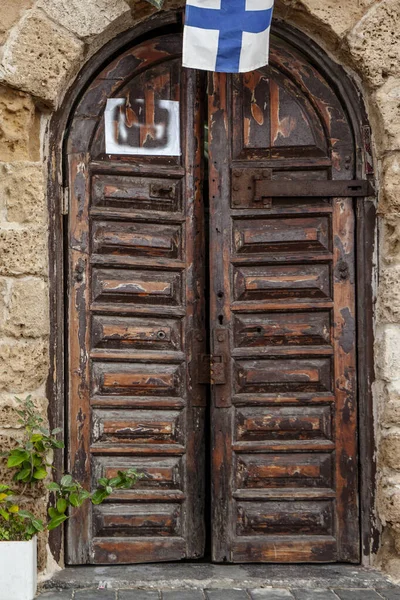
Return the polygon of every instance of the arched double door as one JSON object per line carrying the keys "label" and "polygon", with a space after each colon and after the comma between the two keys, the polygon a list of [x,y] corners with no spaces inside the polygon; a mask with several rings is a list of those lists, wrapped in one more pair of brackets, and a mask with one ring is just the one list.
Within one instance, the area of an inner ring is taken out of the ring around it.
{"label": "arched double door", "polygon": [[68,563],[123,563],[169,561],[204,556],[207,530],[211,541],[211,560],[233,562],[322,562],[359,560],[359,524],[357,491],[355,297],[353,196],[365,193],[364,182],[354,181],[355,148],[349,117],[330,84],[307,59],[278,36],[272,38],[271,66],[245,75],[206,74],[181,68],[181,37],[168,34],[135,45],[108,65],[90,85],[75,110],[68,141],[69,189],[69,470],[89,488],[99,478],[133,466],[145,475],[134,489],[115,493],[107,503],[76,510],[68,524],[67,559]]}

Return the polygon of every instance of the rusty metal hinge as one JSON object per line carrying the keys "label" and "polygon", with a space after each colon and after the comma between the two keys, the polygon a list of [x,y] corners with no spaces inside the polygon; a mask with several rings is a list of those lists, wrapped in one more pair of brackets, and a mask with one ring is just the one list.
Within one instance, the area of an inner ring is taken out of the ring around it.
{"label": "rusty metal hinge", "polygon": [[221,355],[216,355],[202,354],[200,357],[198,373],[198,383],[203,384],[222,385],[226,383],[226,372],[225,374],[226,365],[225,358]]}
{"label": "rusty metal hinge", "polygon": [[69,187],[62,188],[61,210],[61,214],[64,215],[68,215],[69,211]]}

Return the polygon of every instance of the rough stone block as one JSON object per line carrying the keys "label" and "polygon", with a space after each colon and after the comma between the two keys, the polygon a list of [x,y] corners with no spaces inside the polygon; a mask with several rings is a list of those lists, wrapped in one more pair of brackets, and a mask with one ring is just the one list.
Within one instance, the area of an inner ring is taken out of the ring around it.
{"label": "rough stone block", "polygon": [[363,77],[371,87],[378,88],[391,76],[396,77],[400,76],[400,39],[398,33],[398,24],[400,20],[400,3],[396,0],[385,0],[373,3],[362,19],[356,25],[347,36],[349,47],[353,58],[362,73]]}
{"label": "rough stone block", "polygon": [[[2,429],[12,429],[17,430],[21,428],[19,421],[19,416],[16,411],[17,408],[20,408],[20,404],[19,400],[24,400],[27,395],[19,395],[19,399],[13,394],[5,392],[0,392],[0,423]],[[47,420],[47,415],[48,401],[40,391],[29,394],[31,400],[34,404],[38,413],[41,415],[45,423]]]}
{"label": "rough stone block", "polygon": [[[377,311],[377,316],[380,322],[385,323],[400,323],[400,288],[399,284],[400,280],[400,265],[398,265],[385,268],[381,270],[379,281]],[[399,227],[399,234],[400,232],[400,225]]]}
{"label": "rough stone block", "polygon": [[21,223],[22,224],[27,223],[44,224],[47,220],[44,184],[44,178],[43,167],[41,164],[21,163],[11,163],[0,164],[0,203],[5,207],[7,220],[11,222]]}
{"label": "rough stone block", "polygon": [[387,483],[385,482],[381,482],[378,488],[377,500],[377,504],[379,512],[379,516],[383,524],[390,523],[400,523],[400,480],[397,484],[394,482]]}
{"label": "rough stone block", "polygon": [[298,23],[305,26],[309,30],[313,30],[318,36],[321,35],[321,28],[324,28],[324,36],[325,42],[327,35],[331,37],[331,41],[335,41],[343,38],[348,31],[353,27],[362,16],[365,10],[365,6],[360,2],[350,2],[347,0],[326,0],[324,3],[319,0],[284,0],[284,4],[288,6],[289,10],[289,15]]}
{"label": "rough stone block", "polygon": [[[385,151],[400,150],[400,74],[396,78],[392,77],[388,79],[384,85],[379,89],[373,97],[372,102],[374,112],[378,111],[377,117],[379,125],[375,129],[375,135],[378,147]],[[398,43],[400,44],[400,37]]]}
{"label": "rough stone block", "polygon": [[37,340],[20,340],[12,342],[6,341],[0,342],[0,389],[12,393],[23,394],[30,390],[35,390],[45,382],[47,378],[49,361],[48,356],[48,344],[46,340],[39,339]]}
{"label": "rough stone block", "polygon": [[4,227],[0,232],[0,275],[18,275],[22,274],[31,275],[47,275],[47,230],[43,228],[5,229]]}
{"label": "rough stone block", "polygon": [[392,469],[399,470],[400,468],[400,431],[397,433],[389,432],[382,437],[380,447],[380,460],[382,464]]}
{"label": "rough stone block", "polygon": [[27,94],[14,90],[0,84],[0,161],[5,162],[19,160],[36,161],[40,159],[40,130],[39,115],[32,100]]}
{"label": "rough stone block", "polygon": [[380,182],[380,189],[379,210],[381,213],[394,212],[400,212],[400,153],[394,153],[383,158],[382,165],[382,172]]}
{"label": "rough stone block", "polygon": [[375,393],[378,398],[380,408],[381,420],[381,425],[384,427],[390,427],[400,425],[400,380],[388,383],[380,382],[374,386],[381,388]]}
{"label": "rough stone block", "polygon": [[47,285],[43,280],[35,278],[26,278],[15,280],[12,285],[8,307],[8,317],[4,325],[3,331],[7,335],[17,337],[31,337],[36,338],[49,334],[49,326],[48,289]]}
{"label": "rough stone block", "polygon": [[376,355],[376,363],[381,378],[386,381],[392,381],[400,379],[400,326],[392,325],[388,325],[381,328],[376,337],[375,351]]}
{"label": "rough stone block", "polygon": [[50,104],[55,104],[59,93],[67,77],[72,71],[83,51],[83,43],[74,36],[48,18],[42,10],[34,9],[26,13],[4,45],[2,60],[0,67],[0,75],[4,81],[17,88],[26,91]]}
{"label": "rough stone block", "polygon": [[379,219],[378,223],[380,231],[380,242],[381,240],[380,256],[382,268],[386,265],[393,265],[400,264],[400,212],[397,213],[387,214]]}
{"label": "rough stone block", "polygon": [[81,0],[39,0],[38,6],[44,9],[49,16],[68,30],[83,39],[97,35],[101,33],[118,18],[127,13],[130,13],[130,8],[124,0],[86,0],[83,4]]}
{"label": "rough stone block", "polygon": [[0,3],[0,44],[3,44],[6,38],[9,31],[13,26],[21,17],[24,11],[28,9],[32,6],[34,0],[12,0],[12,2],[4,2],[4,1]]}
{"label": "rough stone block", "polygon": [[1,331],[4,325],[6,318],[6,308],[8,293],[8,284],[6,279],[4,278],[0,278],[0,331]]}

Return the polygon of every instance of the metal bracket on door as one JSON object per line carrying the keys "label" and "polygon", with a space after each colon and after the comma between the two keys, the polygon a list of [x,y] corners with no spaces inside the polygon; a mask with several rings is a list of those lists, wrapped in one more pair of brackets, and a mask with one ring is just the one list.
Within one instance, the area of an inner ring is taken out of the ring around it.
{"label": "metal bracket on door", "polygon": [[226,383],[225,367],[227,367],[223,355],[214,355],[202,354],[200,357],[198,375],[198,383],[203,384],[222,385]]}
{"label": "metal bracket on door", "polygon": [[255,179],[255,187],[254,202],[261,202],[263,198],[282,197],[366,197],[375,195],[375,191],[371,183],[366,180],[341,180],[335,181],[331,180],[327,181],[312,180],[306,181],[292,181],[276,180],[272,181],[260,177]]}
{"label": "metal bracket on door", "polygon": [[228,334],[226,329],[218,328],[213,332],[213,348],[215,353],[211,355],[207,354],[201,354],[199,358],[197,382],[201,384],[222,385],[227,384],[227,377],[226,373],[228,362],[227,358],[228,346]]}

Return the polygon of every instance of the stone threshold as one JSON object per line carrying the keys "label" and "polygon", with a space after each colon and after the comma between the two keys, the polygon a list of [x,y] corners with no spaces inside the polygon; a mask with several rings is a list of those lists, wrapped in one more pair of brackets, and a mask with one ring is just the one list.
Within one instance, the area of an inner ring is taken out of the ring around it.
{"label": "stone threshold", "polygon": [[334,588],[351,589],[368,589],[391,588],[393,584],[389,577],[374,569],[358,566],[337,564],[323,565],[262,565],[258,564],[224,565],[204,563],[163,563],[155,564],[112,566],[90,566],[68,567],[54,575],[51,579],[41,584],[41,590],[50,590],[96,588],[156,590],[163,589],[178,590],[202,588],[213,589],[252,588],[279,588],[330,589]]}

